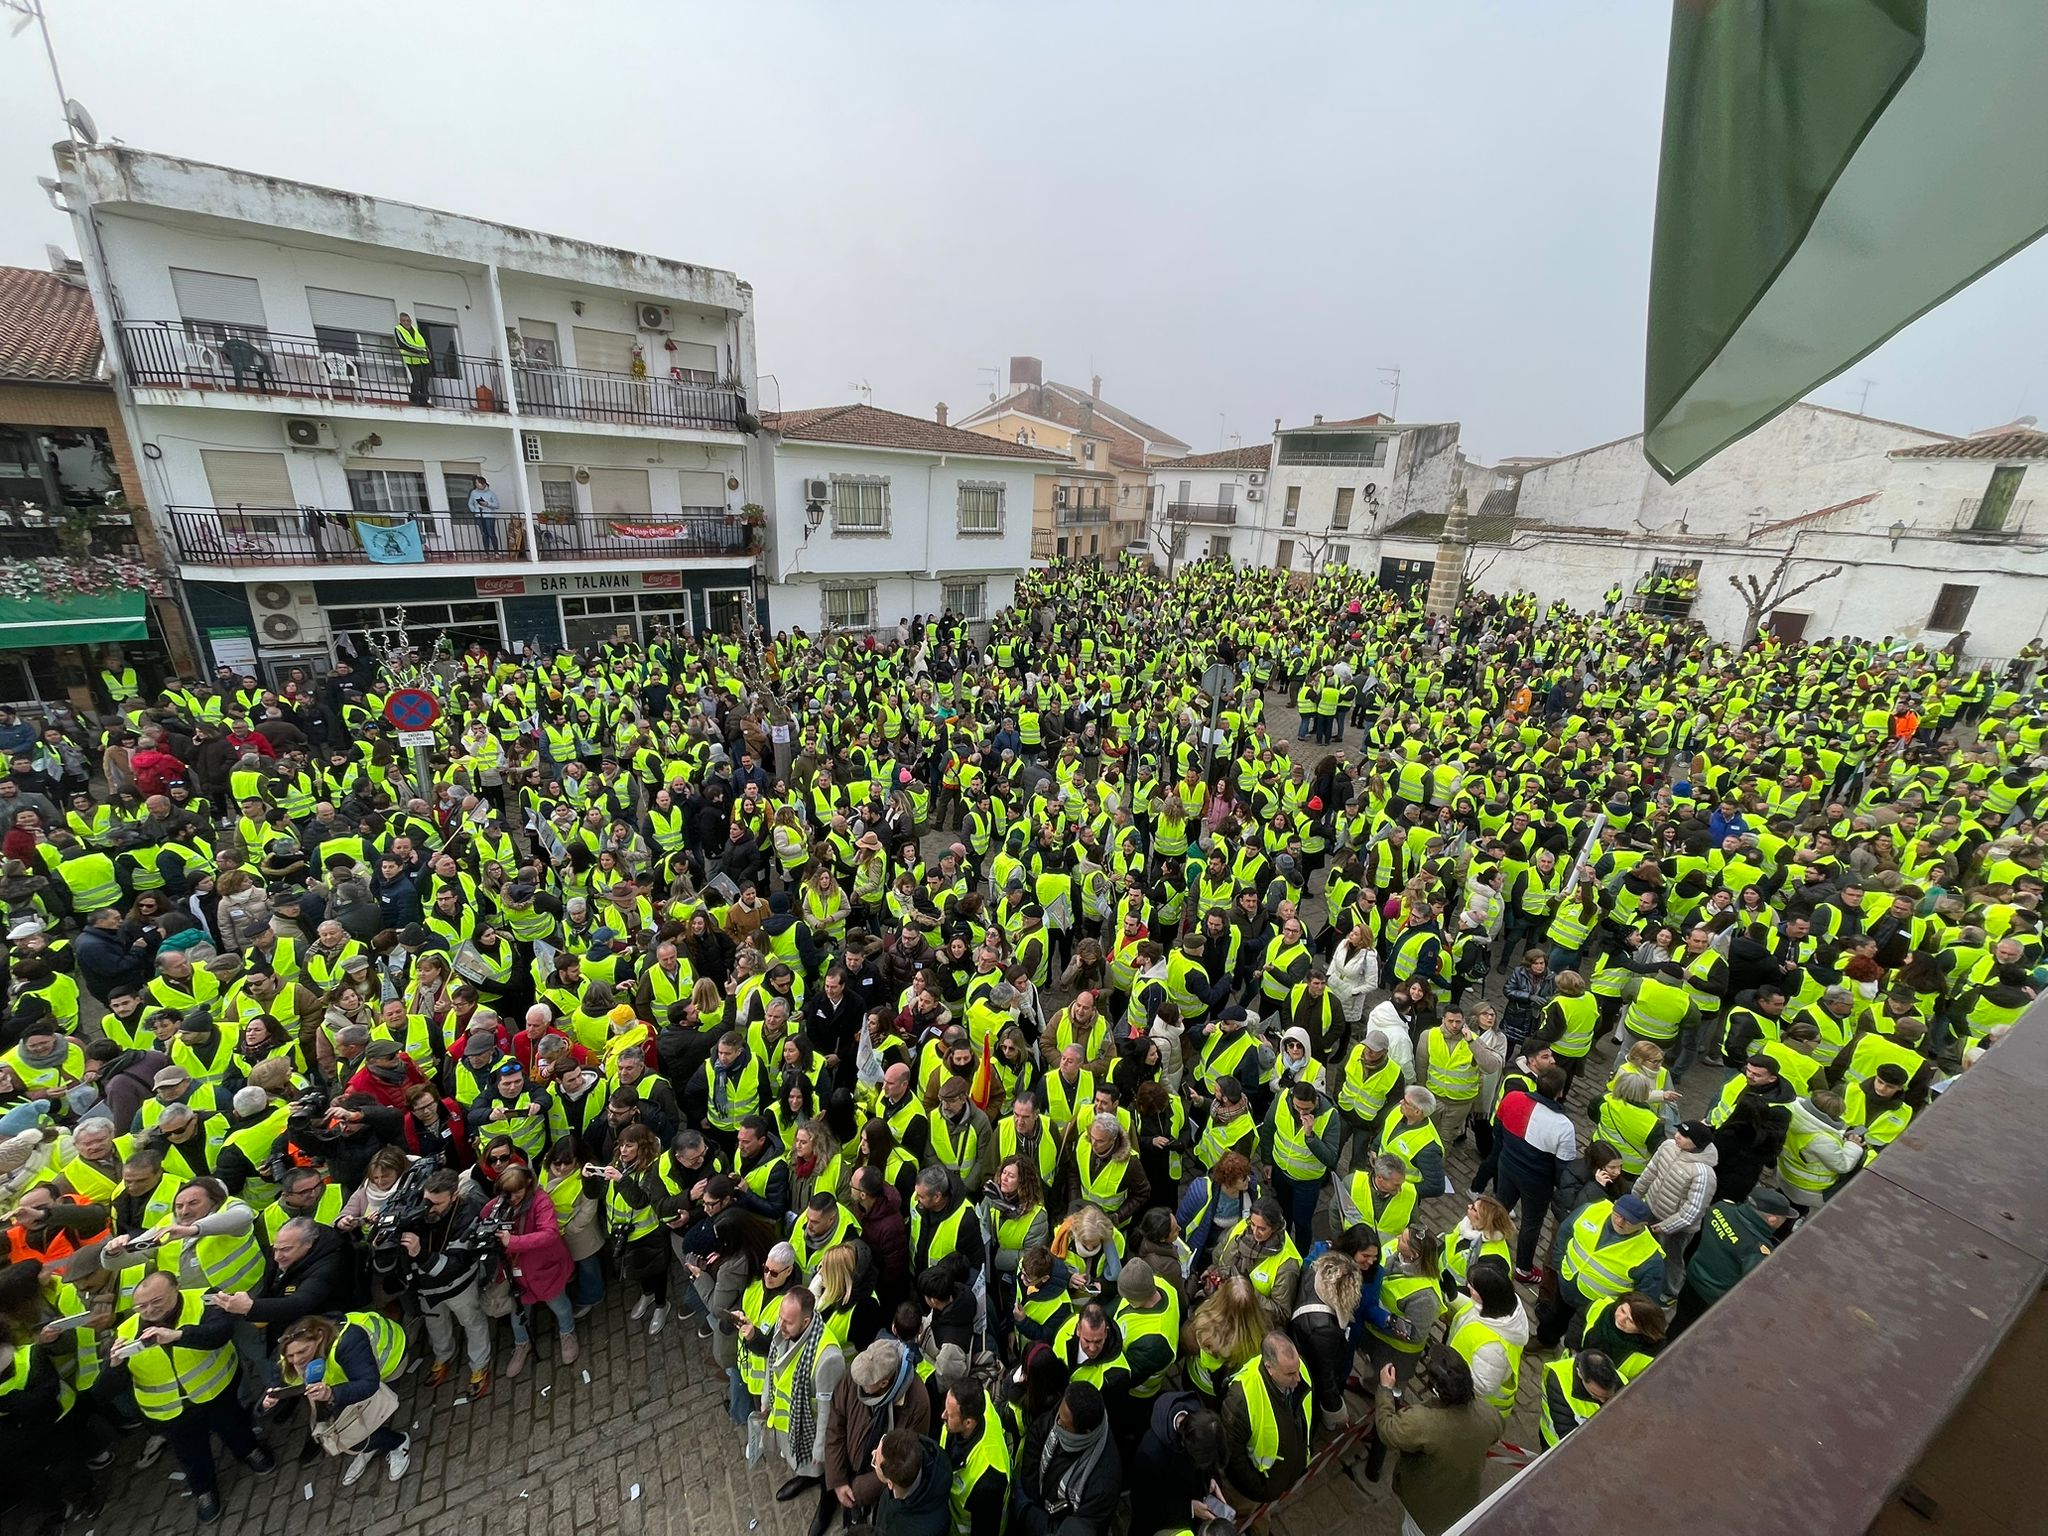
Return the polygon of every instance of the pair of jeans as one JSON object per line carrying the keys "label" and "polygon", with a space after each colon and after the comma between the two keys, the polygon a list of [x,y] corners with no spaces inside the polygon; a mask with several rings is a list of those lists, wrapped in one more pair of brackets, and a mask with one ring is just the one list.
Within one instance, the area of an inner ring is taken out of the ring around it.
{"label": "pair of jeans", "polygon": [[1321,1186],[1319,1181],[1296,1181],[1276,1169],[1273,1180],[1273,1193],[1285,1213],[1296,1246],[1305,1253],[1312,1241],[1311,1228]]}
{"label": "pair of jeans", "polygon": [[[558,1333],[564,1339],[573,1336],[576,1330],[573,1307],[566,1289],[541,1303],[554,1315]],[[531,1342],[530,1331],[527,1319],[528,1307],[515,1307],[509,1318],[515,1343],[526,1344]]]}
{"label": "pair of jeans", "polygon": [[601,1256],[594,1254],[575,1261],[575,1271],[568,1289],[574,1307],[595,1306],[604,1296],[604,1283]]}
{"label": "pair of jeans", "polygon": [[1502,1205],[1514,1213],[1517,1227],[1516,1267],[1526,1271],[1535,1267],[1542,1231],[1555,1188],[1555,1182],[1524,1183],[1513,1168],[1504,1161],[1498,1166],[1496,1177],[1496,1195]]}
{"label": "pair of jeans", "polygon": [[216,1435],[231,1454],[244,1460],[260,1448],[247,1413],[232,1390],[226,1390],[205,1404],[187,1404],[175,1418],[165,1421],[151,1421],[151,1428],[160,1426],[195,1498],[218,1493],[218,1484],[212,1442]]}
{"label": "pair of jeans", "polygon": [[734,1423],[742,1429],[746,1427],[752,1405],[752,1394],[743,1379],[737,1366],[726,1367],[728,1386],[728,1413]]}

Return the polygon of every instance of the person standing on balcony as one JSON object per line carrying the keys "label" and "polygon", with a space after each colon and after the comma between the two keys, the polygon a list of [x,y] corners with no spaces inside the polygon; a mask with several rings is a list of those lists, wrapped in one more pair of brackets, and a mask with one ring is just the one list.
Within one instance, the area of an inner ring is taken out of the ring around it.
{"label": "person standing on balcony", "polygon": [[500,551],[500,500],[483,476],[475,476],[467,501],[467,508],[479,528],[482,550],[493,552]]}
{"label": "person standing on balcony", "polygon": [[410,404],[429,405],[432,361],[425,338],[409,313],[400,312],[394,332],[401,360],[407,370]]}

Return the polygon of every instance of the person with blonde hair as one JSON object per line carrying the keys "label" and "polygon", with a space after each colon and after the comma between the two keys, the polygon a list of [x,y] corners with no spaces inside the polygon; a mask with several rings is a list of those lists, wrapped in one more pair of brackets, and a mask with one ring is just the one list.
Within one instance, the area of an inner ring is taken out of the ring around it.
{"label": "person with blonde hair", "polygon": [[1050,1246],[1052,1254],[1066,1264],[1071,1273],[1070,1287],[1077,1292],[1076,1301],[1090,1297],[1107,1302],[1113,1299],[1115,1281],[1120,1271],[1125,1241],[1109,1215],[1095,1205],[1083,1204],[1076,1206],[1054,1232]]}
{"label": "person with blonde hair", "polygon": [[817,1315],[822,1319],[825,1343],[852,1358],[849,1342],[853,1312],[858,1299],[856,1292],[860,1264],[859,1251],[852,1242],[841,1242],[825,1250],[818,1258],[815,1272],[808,1286],[816,1300]]}
{"label": "person with blonde hair", "polygon": [[1273,1318],[1270,1308],[1245,1275],[1223,1277],[1209,1296],[1195,1310],[1184,1332],[1182,1352],[1188,1384],[1213,1407],[1219,1403],[1231,1377],[1246,1362],[1257,1357]]}
{"label": "person with blonde hair", "polygon": [[1442,1285],[1447,1298],[1454,1298],[1465,1288],[1471,1260],[1484,1253],[1496,1256],[1512,1265],[1517,1231],[1509,1211],[1496,1197],[1480,1193],[1470,1200],[1457,1226],[1445,1236],[1441,1263]]}

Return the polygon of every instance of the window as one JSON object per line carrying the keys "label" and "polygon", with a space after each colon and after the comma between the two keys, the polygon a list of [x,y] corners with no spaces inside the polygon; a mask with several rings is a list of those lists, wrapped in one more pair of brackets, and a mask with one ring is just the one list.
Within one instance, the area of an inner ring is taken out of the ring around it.
{"label": "window", "polygon": [[1291,485],[1287,490],[1283,515],[1283,525],[1289,527],[1296,526],[1299,516],[1301,488],[1297,485]]}
{"label": "window", "polygon": [[1089,537],[1089,553],[1093,556],[1099,556],[1100,550],[1100,535],[1092,534]]}
{"label": "window", "polygon": [[1068,553],[1068,536],[1059,536],[1056,541],[1056,552],[1058,557],[1065,558]]}
{"label": "window", "polygon": [[960,482],[958,490],[958,532],[963,535],[1001,535],[1004,525],[1004,485],[999,482]]}
{"label": "window", "polygon": [[1347,544],[1337,544],[1330,547],[1327,563],[1333,566],[1348,567],[1350,563],[1351,547]]}
{"label": "window", "polygon": [[542,520],[559,523],[573,522],[578,509],[575,483],[564,471],[551,475],[544,470],[540,479],[540,501],[538,510]]}
{"label": "window", "polygon": [[1974,532],[1997,532],[2006,528],[2025,470],[2024,466],[2001,466],[1994,469],[1984,496],[1977,503],[1968,530]]}
{"label": "window", "polygon": [[527,365],[540,368],[558,367],[561,363],[560,345],[557,328],[554,323],[521,318],[517,323],[523,357]]}
{"label": "window", "polygon": [[432,363],[432,371],[438,378],[460,379],[458,315],[454,310],[439,306],[416,303],[410,311],[425,340]]}
{"label": "window", "polygon": [[224,340],[233,335],[260,337],[267,329],[258,283],[254,278],[174,268],[170,270],[174,294],[187,334],[199,339]]}
{"label": "window", "polygon": [[351,356],[370,355],[397,356],[395,333],[397,309],[392,299],[310,287],[305,290],[316,339],[322,350]]}
{"label": "window", "polygon": [[424,465],[420,463],[371,463],[352,461],[346,470],[353,510],[360,512],[389,513],[416,513],[428,510]]}
{"label": "window", "polygon": [[1934,631],[1953,632],[1962,630],[1966,625],[1979,588],[1973,585],[1943,584],[1939,590],[1927,627]]}
{"label": "window", "polygon": [[833,492],[833,534],[886,534],[889,530],[889,482],[887,477],[839,475],[831,477]]}
{"label": "window", "polygon": [[679,472],[680,505],[686,514],[722,513],[726,506],[726,476],[723,472],[686,470]]}
{"label": "window", "polygon": [[1158,486],[1147,484],[1144,504],[1147,512],[1155,510],[1155,496]]}
{"label": "window", "polygon": [[827,587],[823,590],[824,618],[827,628],[867,630],[874,627],[875,587],[871,584]]}
{"label": "window", "polygon": [[325,610],[332,631],[349,634],[359,652],[365,649],[380,650],[397,644],[401,612],[406,642],[426,655],[445,637],[458,653],[474,639],[493,646],[506,639],[497,601],[483,601],[429,602],[406,601],[403,605],[336,608]]}
{"label": "window", "polygon": [[1083,454],[1084,462],[1091,465],[1095,462],[1096,452],[1096,445],[1092,440],[1083,444]]}
{"label": "window", "polygon": [[647,471],[593,468],[589,472],[589,488],[592,510],[596,516],[646,521],[652,514],[650,485]]}
{"label": "window", "polygon": [[636,338],[630,334],[579,327],[572,328],[577,367],[625,375],[631,374],[632,350]]}
{"label": "window", "polygon": [[1344,530],[1350,527],[1355,491],[1350,487],[1343,487],[1338,489],[1330,527],[1337,530]]}
{"label": "window", "polygon": [[452,522],[474,524],[476,520],[468,512],[468,498],[474,488],[474,480],[481,472],[481,464],[443,462],[440,467],[447,506]]}
{"label": "window", "polygon": [[942,588],[943,607],[962,619],[971,622],[985,619],[986,583],[982,581],[945,583]]}
{"label": "window", "polygon": [[718,348],[709,344],[674,340],[671,351],[665,347],[662,354],[672,368],[677,369],[681,376],[680,382],[702,386],[714,385],[717,380]]}
{"label": "window", "polygon": [[275,534],[284,531],[295,502],[285,453],[201,449],[201,459],[215,507],[220,510],[220,525],[229,533],[257,535]]}

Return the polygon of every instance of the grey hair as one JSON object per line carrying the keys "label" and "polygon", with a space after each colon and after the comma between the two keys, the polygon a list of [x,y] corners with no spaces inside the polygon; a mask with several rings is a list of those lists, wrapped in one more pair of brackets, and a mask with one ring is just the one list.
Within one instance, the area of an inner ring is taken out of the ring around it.
{"label": "grey hair", "polygon": [[1437,1100],[1435,1095],[1425,1087],[1417,1085],[1408,1088],[1403,1095],[1404,1102],[1425,1115],[1433,1114],[1437,1107]]}
{"label": "grey hair", "polygon": [[246,1117],[259,1115],[269,1107],[269,1095],[261,1087],[246,1086],[235,1093],[231,1101],[231,1107],[236,1115]]}
{"label": "grey hair", "polygon": [[1407,1166],[1401,1158],[1392,1154],[1381,1154],[1373,1159],[1372,1166],[1373,1175],[1380,1177],[1406,1179]]}
{"label": "grey hair", "polygon": [[950,1177],[945,1167],[934,1165],[921,1169],[916,1178],[916,1187],[920,1190],[927,1190],[942,1194],[950,1194]]}

